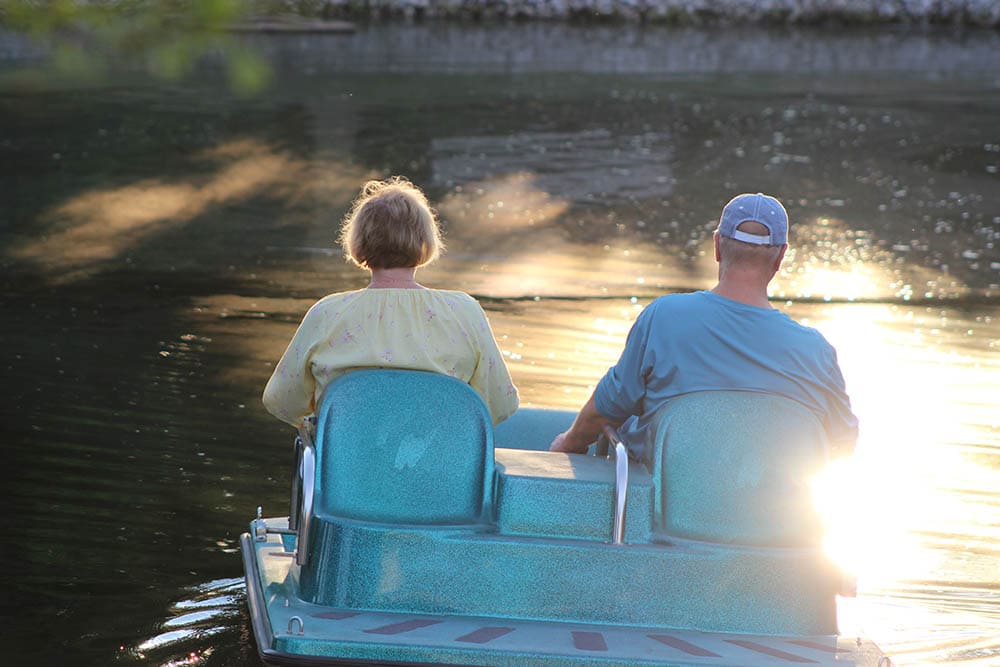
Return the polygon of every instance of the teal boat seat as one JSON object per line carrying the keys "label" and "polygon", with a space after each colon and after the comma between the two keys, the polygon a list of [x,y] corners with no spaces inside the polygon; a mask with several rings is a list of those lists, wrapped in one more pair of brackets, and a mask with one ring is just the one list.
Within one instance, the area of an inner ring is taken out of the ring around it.
{"label": "teal boat seat", "polygon": [[828,449],[825,431],[815,415],[806,407],[785,397],[746,391],[707,391],[683,395],[668,402],[652,420],[650,430],[653,476],[657,480],[654,513],[655,530],[661,535],[721,543],[777,547],[816,546],[824,535],[811,495],[810,480],[827,463]]}
{"label": "teal boat seat", "polygon": [[447,376],[424,371],[373,369],[355,371],[336,378],[325,391],[317,417],[316,431],[317,469],[314,515],[319,519],[334,517],[385,523],[427,525],[476,523],[490,519],[494,462],[493,426],[489,412],[479,395],[468,384]]}

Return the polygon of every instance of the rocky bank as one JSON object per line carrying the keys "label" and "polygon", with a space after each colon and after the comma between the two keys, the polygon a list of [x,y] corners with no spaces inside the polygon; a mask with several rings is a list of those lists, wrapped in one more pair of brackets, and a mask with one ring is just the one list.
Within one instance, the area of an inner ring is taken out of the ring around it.
{"label": "rocky bank", "polygon": [[654,22],[680,24],[698,24],[719,22],[785,24],[949,24],[1000,28],[1000,0],[266,0],[257,4],[262,9],[329,18],[355,18],[397,16],[420,18],[523,19]]}

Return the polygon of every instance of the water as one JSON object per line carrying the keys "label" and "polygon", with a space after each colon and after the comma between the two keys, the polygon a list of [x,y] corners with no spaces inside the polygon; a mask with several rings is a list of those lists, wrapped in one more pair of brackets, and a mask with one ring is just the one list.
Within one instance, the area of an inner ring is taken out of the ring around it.
{"label": "water", "polygon": [[1000,131],[1000,36],[994,34],[762,32],[660,31],[625,27],[370,27],[351,37],[246,38],[275,68],[274,84],[259,97],[232,95],[212,62],[189,80],[165,84],[129,67],[87,84],[25,73],[44,53],[11,34],[0,37],[0,259],[3,267],[2,327],[4,487],[3,608],[8,664],[257,665],[245,608],[237,541],[259,503],[269,515],[285,513],[291,434],[259,407],[262,386],[306,307],[326,292],[361,287],[366,280],[331,248],[336,224],[364,178],[402,172],[426,188],[445,221],[450,252],[419,276],[428,285],[469,290],[485,305],[525,404],[577,408],[617,355],[635,314],[658,293],[711,286],[715,270],[709,248],[716,215],[732,192],[764,190],[783,197],[793,218],[792,251],[772,291],[778,306],[823,331],[837,347],[864,433],[854,465],[832,472],[831,551],[860,572],[861,597],[843,606],[844,623],[873,637],[902,664],[1000,665]]}

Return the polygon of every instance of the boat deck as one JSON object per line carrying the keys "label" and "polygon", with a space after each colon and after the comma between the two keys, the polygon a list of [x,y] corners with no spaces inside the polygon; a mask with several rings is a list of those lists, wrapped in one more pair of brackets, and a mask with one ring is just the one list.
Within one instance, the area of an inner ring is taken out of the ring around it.
{"label": "boat deck", "polygon": [[748,667],[799,664],[824,665],[878,665],[882,654],[871,641],[835,636],[776,636],[714,633],[672,629],[521,620],[491,617],[398,613],[319,606],[303,602],[294,596],[294,559],[278,537],[270,534],[266,542],[255,542],[247,534],[242,539],[248,575],[248,593],[266,608],[267,618],[254,625],[263,656],[270,661],[310,664],[336,663],[521,665],[544,667],[588,664],[599,665],[724,665]]}

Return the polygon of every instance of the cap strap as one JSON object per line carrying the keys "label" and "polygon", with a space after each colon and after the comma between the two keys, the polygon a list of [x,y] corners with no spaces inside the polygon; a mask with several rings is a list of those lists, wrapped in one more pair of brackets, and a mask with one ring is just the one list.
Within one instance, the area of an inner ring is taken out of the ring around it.
{"label": "cap strap", "polygon": [[747,243],[759,245],[771,245],[771,235],[757,235],[751,234],[738,230],[733,230],[733,234],[732,238],[735,240]]}

